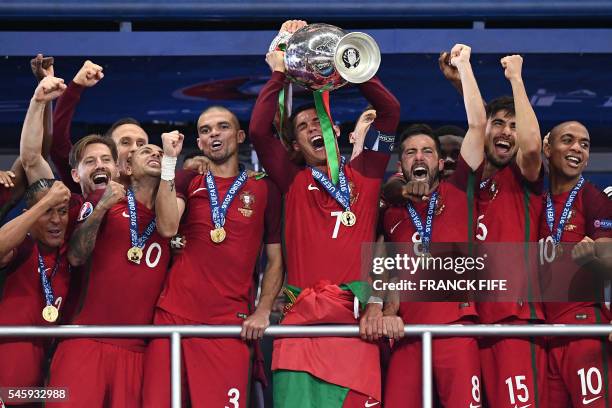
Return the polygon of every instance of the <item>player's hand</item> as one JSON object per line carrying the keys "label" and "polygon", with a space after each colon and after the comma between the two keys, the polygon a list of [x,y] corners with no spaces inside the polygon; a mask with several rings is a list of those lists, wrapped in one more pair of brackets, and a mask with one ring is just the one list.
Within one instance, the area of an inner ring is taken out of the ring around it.
{"label": "player's hand", "polygon": [[285,53],[282,51],[271,51],[266,54],[266,60],[272,72],[276,71],[281,72],[285,72],[285,66],[284,57]]}
{"label": "player's hand", "polygon": [[451,54],[447,52],[442,52],[439,57],[438,61],[440,70],[443,74],[446,79],[452,83],[460,82],[461,80],[460,75],[458,70],[455,66],[451,65],[450,58],[451,60]]}
{"label": "player's hand", "polygon": [[13,172],[9,170],[10,171],[0,171],[0,185],[4,186],[6,188],[10,188],[14,187],[14,183],[13,180],[16,176]]}
{"label": "player's hand", "polygon": [[419,181],[408,181],[402,188],[402,196],[408,199],[412,198],[416,198],[420,200],[426,198],[429,191],[429,185],[427,182]]}
{"label": "player's hand", "polygon": [[189,162],[186,166],[184,163],[183,168],[184,170],[188,170],[196,172],[200,174],[204,174],[208,172],[210,165],[210,161],[204,156],[196,156],[189,159]]}
{"label": "player's hand", "polygon": [[389,338],[394,340],[398,340],[404,337],[404,324],[402,319],[398,316],[383,316],[382,320],[383,326],[383,335]]}
{"label": "player's hand", "polygon": [[287,32],[292,34],[298,30],[306,26],[307,25],[306,21],[300,20],[286,20],[282,25],[279,31],[280,32]]}
{"label": "player's hand", "polygon": [[349,143],[353,144],[359,140],[363,140],[369,129],[369,128],[376,118],[377,117],[375,109],[370,109],[362,114],[359,118],[355,126],[354,131],[349,134]]}
{"label": "player's hand", "polygon": [[103,68],[99,65],[95,64],[90,60],[86,60],[81,68],[77,73],[72,82],[85,87],[92,87],[98,83],[104,76],[103,71],[102,73]]}
{"label": "player's hand", "polygon": [[44,199],[51,209],[59,205],[68,204],[71,196],[70,190],[60,181],[56,180],[51,187],[47,193],[44,197]]}
{"label": "player's hand", "polygon": [[242,325],[241,337],[243,341],[252,340],[257,340],[263,338],[264,332],[266,328],[270,325],[269,317],[271,312],[267,311],[263,311],[258,308],[255,312],[246,318]]}
{"label": "player's hand", "polygon": [[360,335],[363,340],[366,340],[371,342],[376,341],[384,335],[383,324],[383,319],[382,304],[371,303],[366,306],[366,309],[359,322],[360,330]]}
{"label": "player's hand", "polygon": [[54,59],[53,57],[45,57],[41,54],[37,54],[37,56],[30,61],[31,68],[34,75],[36,79],[40,82],[44,78],[48,76],[54,76],[54,71],[53,67]]}
{"label": "player's hand", "polygon": [[164,156],[171,157],[178,157],[182,149],[184,139],[184,135],[177,130],[161,134],[162,145]]}
{"label": "player's hand", "polygon": [[576,244],[572,250],[572,260],[577,264],[581,266],[593,260],[596,256],[596,252],[595,243],[592,239],[587,236],[585,236],[581,241]]}
{"label": "player's hand", "polygon": [[54,77],[46,77],[41,80],[34,92],[33,98],[35,102],[42,103],[46,103],[57,98],[65,91],[66,87],[63,79]]}
{"label": "player's hand", "polygon": [[501,59],[501,64],[504,69],[504,74],[507,79],[511,81],[514,80],[521,80],[521,75],[523,58],[519,55],[510,55],[512,56],[507,56]]}
{"label": "player's hand", "polygon": [[99,208],[105,211],[109,209],[114,205],[124,198],[126,195],[125,187],[120,183],[110,180],[107,185],[103,195],[98,203],[96,208]]}
{"label": "player's hand", "polygon": [[464,66],[468,66],[470,62],[471,48],[464,44],[455,44],[451,50],[450,55],[450,64],[458,69]]}

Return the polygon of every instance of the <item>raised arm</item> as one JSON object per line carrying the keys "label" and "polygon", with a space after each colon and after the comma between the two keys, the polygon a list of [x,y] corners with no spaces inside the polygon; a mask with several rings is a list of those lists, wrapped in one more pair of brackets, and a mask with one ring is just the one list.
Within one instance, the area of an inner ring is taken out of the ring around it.
{"label": "raised arm", "polygon": [[266,244],[265,247],[267,262],[262,282],[262,286],[258,304],[256,310],[243,322],[241,336],[243,340],[254,340],[262,338],[265,330],[270,325],[269,318],[275,300],[283,284],[283,272],[282,251],[280,243]]}
{"label": "raised arm", "polygon": [[0,228],[0,267],[6,265],[10,260],[13,249],[19,246],[26,236],[28,232],[41,216],[51,209],[60,205],[67,206],[70,199],[70,192],[64,184],[56,180],[45,195],[35,204],[24,213],[10,221]]}
{"label": "raised arm", "polygon": [[23,126],[20,143],[20,158],[28,180],[31,183],[41,178],[53,179],[54,176],[49,165],[42,155],[44,111],[46,104],[63,93],[66,87],[62,79],[53,77],[46,77],[39,84],[35,91],[30,103]]}
{"label": "raised arm", "polygon": [[80,186],[72,180],[69,162],[69,155],[72,145],[70,131],[72,120],[78,104],[80,100],[81,94],[86,87],[93,87],[103,78],[102,67],[86,60],[84,64],[77,73],[73,80],[69,83],[66,91],[58,100],[53,116],[53,124],[54,128],[53,137],[53,141],[50,151],[50,155],[59,173],[61,178],[73,192],[80,192]]}
{"label": "raised arm", "polygon": [[181,198],[177,198],[175,182],[175,169],[177,159],[182,149],[184,135],[176,131],[168,133],[163,133],[161,137],[164,154],[162,160],[161,178],[155,201],[156,222],[158,233],[164,237],[169,238],[177,234],[181,217],[184,210],[185,204]]}
{"label": "raised arm", "polygon": [[477,170],[484,158],[484,153],[486,122],[486,114],[482,99],[470,62],[471,48],[462,44],[456,44],[451,51],[451,64],[457,68],[460,77],[468,124],[468,129],[461,147],[460,154],[473,171]]}
{"label": "raised arm", "polygon": [[376,117],[373,123],[375,129],[388,135],[394,135],[400,120],[400,103],[396,98],[382,83],[376,76],[358,87],[363,95],[373,107],[376,112]]}
{"label": "raised arm", "polygon": [[123,185],[114,181],[110,181],[107,186],[103,195],[91,214],[79,225],[75,229],[71,236],[67,257],[69,262],[73,266],[79,266],[85,264],[90,256],[94,249],[99,228],[108,210],[126,196],[125,189]]}
{"label": "raised arm", "polygon": [[299,169],[290,160],[289,154],[280,140],[276,138],[273,124],[278,104],[278,96],[285,83],[284,53],[280,51],[275,51],[267,54],[266,59],[272,71],[272,77],[260,92],[252,112],[249,130],[249,137],[263,166],[270,177],[278,186],[282,192],[286,192],[292,179]]}
{"label": "raised arm", "polygon": [[527,95],[522,77],[522,66],[523,58],[519,55],[512,55],[501,58],[501,64],[505,70],[504,73],[511,85],[514,99],[516,119],[516,135],[518,148],[517,157],[517,164],[520,169],[523,176],[530,181],[534,181],[538,179],[542,162],[541,156],[542,144],[540,130],[537,118]]}

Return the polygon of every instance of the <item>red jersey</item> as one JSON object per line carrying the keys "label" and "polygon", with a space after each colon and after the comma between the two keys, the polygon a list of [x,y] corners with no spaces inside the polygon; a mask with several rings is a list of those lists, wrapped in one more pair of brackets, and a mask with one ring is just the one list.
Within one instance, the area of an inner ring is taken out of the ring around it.
{"label": "red jersey", "polygon": [[[274,185],[267,178],[259,179],[249,177],[228,208],[224,228],[228,236],[219,245],[211,240],[210,232],[214,227],[211,215],[209,196],[204,175],[196,175],[185,190],[177,182],[177,191],[185,198],[186,207],[179,233],[186,237],[186,247],[174,258],[167,282],[159,299],[158,306],[171,313],[195,321],[208,324],[240,324],[249,313],[254,285],[253,280],[257,261],[262,248],[262,242],[269,244],[280,242],[280,195]],[[221,202],[234,181],[234,177],[228,178],[214,177]]]}
{"label": "red jersey", "polygon": [[[28,235],[22,243],[16,248],[16,252],[8,265],[0,269],[0,274],[6,274],[0,297],[0,325],[53,325],[42,318],[42,309],[47,306],[39,272],[38,256],[39,250],[34,240]],[[58,308],[61,318],[70,280],[68,264],[66,254],[68,245],[64,244],[59,250],[41,254],[45,265],[47,278],[51,285],[55,299],[54,305]],[[59,262],[54,273],[56,262]]]}
{"label": "red jersey", "polygon": [[[87,284],[84,296],[83,306],[74,320],[74,324],[93,325],[145,325],[152,324],[155,305],[161,291],[170,260],[169,242],[154,231],[146,242],[140,265],[129,261],[126,252],[132,247],[130,235],[129,213],[127,201],[123,200],[112,207],[107,213],[99,228],[95,247],[83,272],[87,274]],[[139,235],[143,233],[149,223],[155,216],[155,212],[136,201]],[[100,338],[99,341],[122,345],[137,350],[142,350],[144,346],[144,339],[112,339]]]}
{"label": "red jersey", "polygon": [[[581,241],[586,235],[594,240],[600,238],[612,238],[612,228],[606,228],[602,220],[612,220],[612,201],[587,181],[577,194],[572,206],[570,215],[565,225],[561,238],[561,242],[573,243]],[[547,322],[552,323],[565,323],[569,324],[584,323],[593,323],[602,322],[592,313],[580,313],[599,306],[597,301],[591,302],[548,302],[543,304]],[[553,248],[547,248],[553,244],[551,232],[547,224],[545,213],[543,214],[540,225],[540,248],[546,253],[551,253]],[[551,196],[555,214],[553,232],[556,232],[561,215],[570,191]],[[573,265],[570,248],[566,246],[561,259],[554,261]],[[588,321],[576,321],[576,314],[589,316]],[[577,270],[576,275],[585,271]]]}
{"label": "red jersey", "polygon": [[[361,279],[361,245],[375,240],[381,183],[390,155],[366,149],[344,167],[351,194],[351,210],[356,216],[356,224],[350,227],[342,226],[340,217],[344,209],[313,177],[310,169],[294,164],[280,141],[274,137],[273,123],[278,101],[278,95],[286,79],[283,73],[275,72],[260,93],[252,113],[249,134],[260,159],[271,178],[285,195],[284,234],[285,259],[287,272],[287,283],[303,288],[312,287],[318,282],[324,280],[336,285]],[[360,90],[378,113],[372,127],[388,135],[394,135],[399,119],[399,103],[376,77],[358,86]]]}
{"label": "red jersey", "polygon": [[[485,242],[536,242],[539,234],[539,225],[543,209],[542,199],[543,179],[543,169],[535,182],[531,182],[524,178],[514,159],[510,164],[498,171],[486,181],[486,185],[478,190],[477,197],[478,216],[476,238]],[[482,323],[494,323],[512,317],[527,320],[544,318],[541,304],[520,301],[515,302],[478,303],[477,307]],[[538,291],[536,275],[536,254],[528,254],[533,261],[527,266],[525,262],[526,255],[523,246],[515,245],[511,248],[504,248],[503,256],[488,257],[487,268],[493,271],[499,268],[508,268],[510,259],[513,268],[530,276],[531,292],[534,296]]]}
{"label": "red jersey", "polygon": [[[473,232],[468,230],[468,218],[471,213],[474,218],[475,208],[469,211],[466,191],[468,187],[469,173],[472,171],[460,155],[456,171],[448,180],[441,181],[437,189],[438,193],[438,198],[433,220],[431,242],[469,242]],[[445,324],[455,322],[464,317],[476,316],[475,303],[465,302],[401,302],[399,313],[405,323],[412,324]],[[393,206],[386,209],[384,217],[384,228],[386,241],[397,242],[419,243],[421,240],[406,207]],[[413,204],[423,223],[425,223],[429,201],[423,201]],[[479,181],[482,165],[475,177],[475,185]]]}

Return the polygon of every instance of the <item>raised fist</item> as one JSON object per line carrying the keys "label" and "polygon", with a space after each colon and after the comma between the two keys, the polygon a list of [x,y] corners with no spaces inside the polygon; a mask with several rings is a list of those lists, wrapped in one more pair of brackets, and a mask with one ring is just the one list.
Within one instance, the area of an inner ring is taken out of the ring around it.
{"label": "raised fist", "polygon": [[450,64],[453,66],[458,68],[463,65],[469,64],[471,52],[471,48],[469,46],[462,44],[457,44],[451,49],[450,56]]}
{"label": "raised fist", "polygon": [[520,55],[510,55],[512,56],[507,56],[501,59],[501,64],[505,71],[504,72],[505,77],[509,80],[517,79],[521,78],[522,65],[523,59]]}
{"label": "raised fist", "polygon": [[288,20],[283,23],[279,32],[283,32],[284,31],[292,34],[293,33],[307,25],[306,21],[300,20]]}
{"label": "raised fist", "polygon": [[48,76],[54,76],[54,71],[53,67],[54,59],[53,57],[45,57],[41,54],[37,54],[37,56],[30,61],[31,68],[34,75],[39,82],[44,78]]}
{"label": "raised fist", "polygon": [[85,87],[92,87],[98,83],[104,76],[102,72],[103,68],[87,59],[84,63],[81,69],[77,73],[72,82]]}
{"label": "raised fist", "polygon": [[125,187],[121,184],[117,182],[110,180],[107,185],[103,195],[97,205],[99,207],[104,210],[107,210],[120,201],[124,198],[126,194]]}
{"label": "raised fist", "polygon": [[65,90],[66,86],[63,79],[50,76],[42,79],[35,90],[33,97],[33,99],[37,102],[45,103],[53,100],[60,96]]}
{"label": "raised fist", "polygon": [[410,181],[406,183],[402,189],[402,195],[406,198],[416,198],[420,200],[427,196],[429,192],[429,183],[422,181]]}
{"label": "raised fist", "polygon": [[182,149],[184,135],[177,130],[161,134],[163,152],[165,156],[170,157],[178,157]]}
{"label": "raised fist", "polygon": [[266,54],[266,60],[272,72],[277,71],[281,72],[285,72],[284,51],[271,51]]}
{"label": "raised fist", "polygon": [[461,80],[459,72],[457,68],[450,64],[451,54],[447,52],[442,52],[439,57],[438,61],[440,69],[446,79],[451,82],[460,82]]}
{"label": "raised fist", "polygon": [[71,196],[70,190],[60,181],[56,180],[51,187],[48,192],[44,197],[50,207],[54,207],[59,205],[68,204]]}

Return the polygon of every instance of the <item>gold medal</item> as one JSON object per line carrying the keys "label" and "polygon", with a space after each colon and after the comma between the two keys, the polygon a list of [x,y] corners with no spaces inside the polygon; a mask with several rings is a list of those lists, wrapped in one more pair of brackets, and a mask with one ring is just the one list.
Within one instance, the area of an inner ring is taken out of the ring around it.
{"label": "gold medal", "polygon": [[350,211],[347,210],[342,213],[341,217],[341,221],[344,226],[350,227],[356,224],[356,217],[354,213]]}
{"label": "gold medal", "polygon": [[224,241],[226,237],[226,232],[223,227],[219,227],[214,229],[210,231],[211,240],[215,243],[220,243]]}
{"label": "gold medal", "polygon": [[143,256],[143,252],[141,248],[137,247],[132,247],[128,250],[127,254],[128,260],[134,263],[139,264]]}
{"label": "gold medal", "polygon": [[58,310],[55,306],[51,305],[47,305],[42,311],[42,316],[44,320],[51,323],[55,322],[58,318],[59,314]]}

